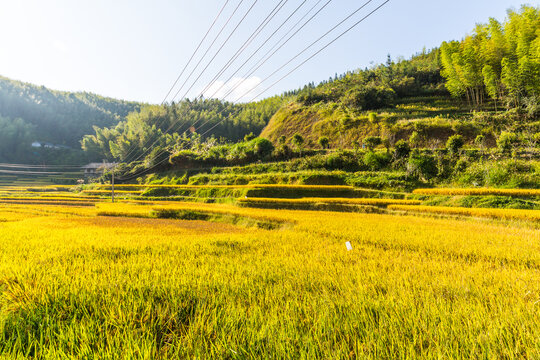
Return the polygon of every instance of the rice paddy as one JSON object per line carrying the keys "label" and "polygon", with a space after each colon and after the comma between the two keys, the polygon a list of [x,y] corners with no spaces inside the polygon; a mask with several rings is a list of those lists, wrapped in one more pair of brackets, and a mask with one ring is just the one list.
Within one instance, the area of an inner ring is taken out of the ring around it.
{"label": "rice paddy", "polygon": [[468,195],[485,196],[489,195],[508,196],[533,197],[540,197],[540,189],[510,189],[488,188],[433,188],[431,189],[417,189],[413,191],[414,194],[427,195]]}
{"label": "rice paddy", "polygon": [[[32,192],[19,188],[6,191],[0,200],[0,358],[30,358],[45,359],[88,358],[99,359],[122,358],[164,359],[195,358],[243,359],[247,358],[362,359],[409,358],[444,359],[449,358],[540,359],[540,232],[536,225],[540,218],[534,210],[442,208],[423,206],[416,200],[323,198],[326,203],[383,206],[383,213],[374,214],[239,207],[235,203],[221,204],[123,199],[114,204],[92,193],[92,198],[73,192]],[[242,199],[237,202],[309,203],[322,202],[320,198],[288,199]],[[428,212],[459,216],[445,219],[415,215]],[[505,223],[479,221],[480,216],[505,219]],[[354,250],[348,251],[344,242],[350,242]]]}

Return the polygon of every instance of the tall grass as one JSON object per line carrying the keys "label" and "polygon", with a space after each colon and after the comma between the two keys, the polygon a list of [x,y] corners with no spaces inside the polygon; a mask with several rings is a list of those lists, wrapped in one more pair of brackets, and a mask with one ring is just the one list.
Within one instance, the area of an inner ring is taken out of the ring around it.
{"label": "tall grass", "polygon": [[[540,230],[470,221],[402,216],[250,209],[224,205],[182,203],[173,205],[100,204],[98,209],[0,205],[0,271],[0,358],[199,358],[204,359],[283,358],[328,359],[453,358],[540,358],[540,277]],[[156,208],[220,212],[295,222],[296,226],[272,231],[199,221],[96,216],[98,211],[116,211],[116,215],[150,211]],[[354,251],[346,251],[345,242],[351,241]]]}

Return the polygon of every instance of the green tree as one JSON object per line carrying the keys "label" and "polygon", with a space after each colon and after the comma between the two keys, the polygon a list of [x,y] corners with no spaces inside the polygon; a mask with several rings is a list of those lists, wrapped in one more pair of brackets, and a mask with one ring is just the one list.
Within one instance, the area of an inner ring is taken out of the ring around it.
{"label": "green tree", "polygon": [[507,155],[511,154],[515,147],[519,142],[518,136],[514,133],[510,132],[502,132],[498,138],[497,141],[497,146],[500,152]]}
{"label": "green tree", "polygon": [[453,135],[447,140],[446,147],[452,155],[457,155],[461,149],[464,145],[464,141],[462,136],[460,135]]}
{"label": "green tree", "polygon": [[438,173],[437,160],[432,156],[424,155],[417,151],[413,151],[410,156],[407,169],[410,174],[426,181],[428,181],[435,177]]}
{"label": "green tree", "polygon": [[323,149],[328,149],[329,147],[329,141],[328,137],[324,136],[318,139],[318,143],[322,150]]}
{"label": "green tree", "polygon": [[304,143],[304,139],[300,134],[296,133],[295,133],[292,138],[291,141],[292,143],[300,154],[301,157],[302,155],[302,154]]}
{"label": "green tree", "polygon": [[420,135],[417,131],[413,131],[413,132],[409,138],[409,142],[411,145],[411,146],[416,148],[420,146],[422,140]]}
{"label": "green tree", "polygon": [[372,151],[378,146],[382,143],[382,139],[378,136],[369,136],[364,139],[364,145],[370,150],[368,151]]}
{"label": "green tree", "polygon": [[409,144],[409,143],[403,140],[400,140],[396,142],[395,146],[394,157],[396,160],[408,158],[411,151]]}

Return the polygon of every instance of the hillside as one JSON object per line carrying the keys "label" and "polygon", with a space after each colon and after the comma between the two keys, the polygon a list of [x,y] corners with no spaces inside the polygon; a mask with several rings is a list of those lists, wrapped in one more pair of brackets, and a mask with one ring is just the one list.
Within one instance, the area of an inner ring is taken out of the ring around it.
{"label": "hillside", "polygon": [[247,135],[259,134],[274,114],[289,100],[290,96],[284,95],[268,98],[257,102],[242,104],[238,104],[212,99],[204,99],[186,100],[176,103],[145,106],[137,113],[132,113],[116,126],[108,128],[95,128],[95,134],[85,136],[82,141],[82,147],[90,157],[133,161],[143,154],[148,155],[151,163],[155,160],[152,154],[161,153],[168,155],[172,154],[172,149],[185,150],[188,142],[192,146],[200,146],[202,141],[210,141],[207,145],[211,147],[220,143],[240,142]]}
{"label": "hillside", "polygon": [[459,106],[446,90],[440,73],[438,49],[416,55],[409,60],[392,61],[389,57],[387,64],[368,69],[350,72],[321,83],[317,86],[309,85],[300,91],[296,99],[279,110],[260,135],[275,142],[282,136],[289,139],[295,134],[299,134],[305,139],[307,147],[317,147],[318,138],[327,137],[331,148],[351,148],[368,136],[388,136],[400,138],[405,137],[409,131],[403,125],[403,120],[415,120],[439,116],[446,117],[462,112]]}
{"label": "hillside", "polygon": [[101,127],[115,125],[129,113],[140,109],[141,104],[133,102],[112,99],[89,93],[74,93],[51,90],[47,88],[0,77],[0,160],[6,162],[39,162],[43,160],[38,148],[30,146],[33,142],[47,143],[58,148],[80,150],[80,141],[83,136],[92,132],[94,126]]}
{"label": "hillside", "polygon": [[428,52],[424,51],[408,60],[393,61],[389,58],[387,63],[368,69],[354,71],[330,79],[316,86],[310,84],[300,91],[296,99],[279,110],[260,135],[276,143],[281,136],[290,140],[296,133],[305,139],[304,147],[318,148],[318,141],[322,136],[328,139],[331,148],[352,148],[362,144],[364,139],[370,136],[379,136],[391,145],[401,139],[408,140],[413,133],[417,131],[416,145],[427,147],[440,147],[451,135],[462,135],[469,144],[479,135],[485,136],[493,146],[494,140],[503,130],[521,133],[538,133],[536,121],[540,114],[540,9],[524,5],[519,11],[509,11],[505,23],[491,18],[487,24],[478,24],[474,30],[460,41],[443,42],[440,47]]}
{"label": "hillside", "polygon": [[[213,99],[169,105],[144,110],[113,129],[96,129],[96,135],[86,136],[82,146],[89,152],[130,162],[117,168],[118,178],[127,181],[207,185],[272,184],[347,185],[380,190],[409,191],[420,186],[442,186],[539,188],[540,120],[540,12],[538,8],[524,6],[518,11],[509,11],[507,20],[501,23],[493,19],[487,24],[480,24],[460,41],[443,42],[439,48],[421,52],[408,59],[389,60],[384,64],[337,75],[317,85],[311,83],[300,89],[252,104],[222,104]],[[156,129],[153,125],[177,122],[187,125],[201,118],[216,125],[212,127],[193,126],[190,131],[165,136],[163,126]],[[258,138],[248,135],[260,126],[262,130]],[[157,146],[145,149],[152,138]]]}
{"label": "hillside", "polygon": [[[205,99],[147,107],[132,115],[115,127],[95,129],[95,134],[85,136],[82,142],[84,150],[93,157],[121,160],[127,163],[122,171],[134,179],[148,173],[193,168],[205,169],[222,166],[241,166],[260,161],[265,162],[281,161],[315,155],[319,152],[332,156],[332,152],[354,150],[353,156],[346,155],[327,168],[334,170],[398,170],[410,172],[419,164],[407,164],[407,160],[431,165],[421,177],[426,180],[435,176],[446,180],[456,164],[456,157],[445,159],[437,151],[450,151],[449,156],[461,149],[498,152],[503,157],[531,157],[540,142],[540,46],[540,9],[524,5],[519,11],[510,11],[504,23],[491,18],[487,24],[480,24],[460,41],[441,42],[441,47],[419,53],[408,59],[389,60],[384,64],[337,75],[317,85],[310,83],[302,88],[254,103],[232,104],[213,99]],[[398,152],[398,146],[418,151],[392,157],[392,151]],[[382,157],[372,154],[384,149],[386,154]],[[418,157],[421,149],[428,158]],[[358,150],[368,151],[366,159]],[[458,168],[462,170],[466,163],[461,162]]]}

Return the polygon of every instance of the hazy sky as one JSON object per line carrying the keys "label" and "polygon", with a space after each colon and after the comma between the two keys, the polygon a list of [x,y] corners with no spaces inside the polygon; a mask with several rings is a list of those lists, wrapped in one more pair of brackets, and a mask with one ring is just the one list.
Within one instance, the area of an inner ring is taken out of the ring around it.
{"label": "hazy sky", "polygon": [[[160,103],[226,0],[85,0],[0,0],[0,75],[61,90],[92,92],[121,99]],[[519,8],[523,1],[501,0],[391,0],[387,5],[329,48],[265,94],[269,95],[302,86],[311,81],[317,82],[335,74],[385,61],[387,55],[408,57],[424,47],[431,48],[437,46],[444,40],[459,39],[472,30],[476,22],[487,22],[489,16],[504,20],[508,8]],[[233,100],[253,88],[263,79],[360,6],[364,0],[334,0],[286,46],[238,88],[228,100]],[[189,92],[189,97],[197,96],[280,1],[258,0],[252,11],[220,53]],[[318,0],[308,0],[271,40],[265,41],[278,26],[301,4],[304,0],[287,0],[283,8],[230,68],[211,89],[216,90],[262,43],[266,44],[252,60],[257,60],[310,9],[316,4]],[[245,0],[192,79],[195,79],[255,0]],[[281,72],[251,92],[243,100],[249,100],[349,26],[345,25]],[[203,53],[240,0],[230,0],[221,17],[199,53]],[[346,24],[353,24],[384,0],[374,0]],[[242,77],[251,66],[246,66],[237,76]],[[229,83],[216,93],[222,96]],[[189,67],[180,84],[192,69]],[[192,84],[188,81],[185,90]],[[321,0],[319,7],[327,1]]]}

